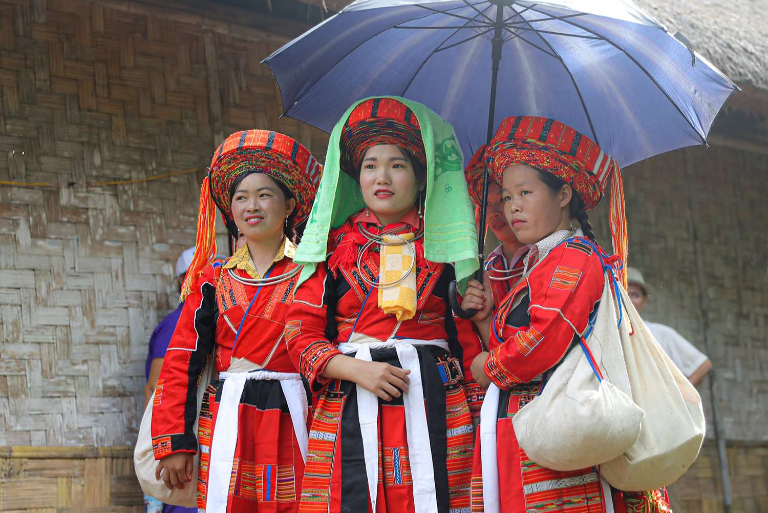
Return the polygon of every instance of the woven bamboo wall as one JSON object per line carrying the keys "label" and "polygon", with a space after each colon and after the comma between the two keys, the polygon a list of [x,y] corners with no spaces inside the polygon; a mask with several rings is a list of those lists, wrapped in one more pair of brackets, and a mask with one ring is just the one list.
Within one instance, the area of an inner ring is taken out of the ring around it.
{"label": "woven bamboo wall", "polygon": [[39,513],[98,511],[110,511],[124,513],[143,511],[142,495],[133,471],[132,447],[103,448],[95,449],[15,447],[0,449],[0,511],[24,511]]}
{"label": "woven bamboo wall", "polygon": [[[267,127],[296,136],[323,160],[325,135],[280,115],[279,93],[272,77],[259,61],[286,40],[279,22],[272,24],[272,34],[177,10],[162,10],[129,0],[0,0],[0,180],[54,182],[59,187],[0,187],[0,446],[36,446],[36,455],[0,453],[0,509],[117,509],[136,506],[141,499],[130,475],[129,453],[100,454],[94,447],[132,446],[138,426],[144,363],[150,331],[176,303],[172,274],[175,258],[194,241],[198,185],[216,143],[225,135],[241,128]],[[768,373],[766,269],[768,203],[764,202],[766,154],[717,147],[677,152],[626,170],[631,264],[640,266],[657,288],[647,317],[672,325],[702,348],[701,314],[694,296],[701,284],[715,348],[711,354],[725,387],[722,406],[729,439],[767,441],[763,420],[768,412]],[[766,447],[741,446],[730,450],[738,512],[766,511]],[[716,511],[716,459],[711,445],[678,487],[681,511]],[[692,245],[687,195],[692,194],[700,244]],[[152,182],[143,179],[191,168],[201,171]],[[693,269],[693,254],[702,259],[705,279],[700,284]],[[593,215],[601,240],[606,241],[602,210]],[[137,180],[134,184],[115,186],[83,185],[114,180]]]}
{"label": "woven bamboo wall", "polygon": [[[764,226],[768,211],[765,193],[768,188],[768,155],[717,146],[684,149],[628,167],[624,173],[630,246],[628,263],[642,270],[653,291],[645,316],[649,320],[670,325],[710,357],[718,373],[721,389],[720,405],[726,438],[733,441],[768,443],[765,419],[768,414],[768,337],[768,231]],[[609,248],[606,205],[602,204],[590,216],[597,226],[598,238]],[[712,431],[709,387],[700,386],[701,392]],[[707,351],[704,340],[704,313],[708,320],[712,351]],[[691,222],[697,230],[697,242],[693,238]],[[696,260],[703,273],[698,276]],[[699,290],[704,309],[700,309]]]}
{"label": "woven bamboo wall", "polygon": [[[182,13],[142,14],[131,2],[91,2],[72,0],[0,0],[0,180],[58,183],[60,187],[0,187],[0,312],[2,316],[0,354],[0,445],[71,446],[132,445],[138,424],[147,342],[154,327],[176,303],[172,266],[180,252],[194,242],[199,183],[220,136],[243,128],[267,127],[296,136],[323,158],[325,135],[289,119],[281,119],[278,89],[268,69],[258,62],[286,41],[284,36],[242,29],[245,39],[228,36],[229,27]],[[195,167],[201,171],[160,181],[117,186],[86,186],[81,183],[145,178]],[[211,96],[210,84],[218,87]]]}

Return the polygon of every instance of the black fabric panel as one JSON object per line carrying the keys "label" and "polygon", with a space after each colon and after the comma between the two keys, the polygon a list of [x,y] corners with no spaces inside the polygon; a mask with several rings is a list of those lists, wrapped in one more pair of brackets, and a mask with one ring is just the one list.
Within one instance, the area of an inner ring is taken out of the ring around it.
{"label": "black fabric panel", "polygon": [[335,318],[336,314],[339,295],[337,293],[335,281],[331,272],[328,272],[325,279],[324,288],[323,304],[326,308],[326,319],[325,336],[327,341],[334,341],[338,334],[336,319]]}
{"label": "black fabric panel", "polygon": [[443,513],[449,513],[450,494],[448,485],[447,456],[446,394],[445,386],[435,364],[435,358],[441,355],[447,355],[444,350],[434,346],[418,346],[424,395],[426,404],[426,409],[434,471],[438,512]]}
{"label": "black fabric panel", "polygon": [[340,430],[341,456],[341,472],[342,476],[341,491],[341,512],[368,512],[369,496],[363,446],[358,414],[356,387],[355,382],[341,381],[340,390],[344,392],[346,397],[342,413],[342,420]]}
{"label": "black fabric panel", "polygon": [[530,326],[531,317],[528,311],[530,304],[530,297],[527,293],[519,304],[511,310],[505,322],[506,325],[514,327]]}
{"label": "black fabric panel", "polygon": [[215,286],[206,282],[202,287],[202,301],[195,314],[194,323],[198,337],[196,350],[191,353],[188,374],[187,395],[185,403],[184,414],[185,433],[172,438],[172,450],[197,450],[197,435],[193,428],[198,415],[197,406],[197,389],[200,376],[208,360],[212,355],[215,344],[215,333],[219,312],[216,300],[216,291]]}
{"label": "black fabric panel", "polygon": [[[244,387],[243,393],[240,399],[240,403],[253,406],[260,410],[280,409],[282,413],[291,414],[279,380],[247,380]],[[216,391],[215,399],[217,403],[221,401],[223,387],[225,380],[217,380],[210,382]],[[307,395],[308,404],[311,404],[311,397],[305,382],[305,391]]]}
{"label": "black fabric panel", "polygon": [[[447,455],[446,396],[444,385],[436,366],[435,358],[447,354],[443,349],[432,346],[418,346],[427,418],[430,434],[430,444],[432,452],[438,507],[440,513],[449,513],[449,501],[448,474],[446,465]],[[341,437],[342,471],[342,512],[367,511],[369,500],[362,441],[357,406],[356,387],[353,382],[341,381],[340,389],[347,395],[342,416]],[[395,349],[375,349],[371,351],[372,361],[383,362],[402,369]],[[403,406],[402,396],[387,402],[379,399],[379,404]]]}

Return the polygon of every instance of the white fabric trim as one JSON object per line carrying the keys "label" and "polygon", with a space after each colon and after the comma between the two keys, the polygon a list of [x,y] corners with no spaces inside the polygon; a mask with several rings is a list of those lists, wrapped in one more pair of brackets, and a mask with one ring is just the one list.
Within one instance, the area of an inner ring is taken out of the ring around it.
{"label": "white fabric trim", "polygon": [[603,502],[605,506],[605,513],[615,513],[614,506],[613,497],[611,491],[610,485],[601,477],[600,482],[603,494]]}
{"label": "white fabric trim", "polygon": [[500,497],[497,452],[497,416],[500,397],[500,389],[492,382],[487,390],[482,404],[480,416],[480,433],[483,497],[484,513],[500,513]]}
{"label": "white fabric trim", "polygon": [[[356,334],[353,342],[339,344],[339,350],[346,354],[356,352],[355,358],[364,361],[371,361],[371,349],[395,348],[403,370],[411,370],[409,377],[409,390],[403,394],[408,448],[413,484],[414,509],[420,513],[438,513],[432,455],[418,354],[415,345],[432,345],[448,350],[448,342],[444,340],[391,339],[384,342]],[[378,482],[378,397],[358,384],[356,388],[358,405],[358,413],[362,437],[367,479],[372,511],[376,511]]]}
{"label": "white fabric trim", "polygon": [[225,380],[212,440],[210,453],[209,480],[206,509],[207,513],[226,513],[229,487],[238,435],[239,406],[246,380],[279,380],[287,402],[296,438],[305,463],[307,456],[308,434],[306,422],[308,411],[308,405],[306,395],[300,375],[296,373],[286,373],[261,370],[246,372],[221,372],[219,378]]}

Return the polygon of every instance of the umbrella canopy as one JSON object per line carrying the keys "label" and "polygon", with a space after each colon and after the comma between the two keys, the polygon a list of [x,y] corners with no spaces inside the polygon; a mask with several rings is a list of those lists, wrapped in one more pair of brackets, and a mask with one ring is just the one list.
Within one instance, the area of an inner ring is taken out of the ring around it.
{"label": "umbrella canopy", "polygon": [[282,48],[265,60],[279,83],[286,114],[329,132],[351,103],[366,96],[399,95],[427,105],[454,125],[466,160],[488,139],[489,105],[493,83],[492,57],[499,57],[496,102],[491,116],[496,120],[513,115],[540,116],[560,120],[593,139],[623,167],[677,148],[703,144],[718,110],[737,86],[688,46],[684,37],[672,35],[629,0],[550,0],[533,2],[505,0],[359,0]]}

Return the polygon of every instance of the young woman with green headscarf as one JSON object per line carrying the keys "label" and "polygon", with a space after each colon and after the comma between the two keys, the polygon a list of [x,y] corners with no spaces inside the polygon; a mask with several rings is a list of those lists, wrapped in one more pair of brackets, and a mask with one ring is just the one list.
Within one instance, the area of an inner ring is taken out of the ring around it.
{"label": "young woman with green headscarf", "polygon": [[347,511],[446,512],[468,509],[473,441],[472,412],[480,408],[481,392],[468,369],[481,350],[481,342],[472,322],[454,317],[448,304],[448,283],[456,278],[463,282],[477,267],[474,219],[463,174],[461,153],[451,126],[422,105],[401,98],[370,98],[352,106],[333,131],[323,178],[296,260],[304,264],[303,279],[287,321],[285,336],[293,360],[317,397],[308,451],[307,472],[302,486],[301,510]]}

